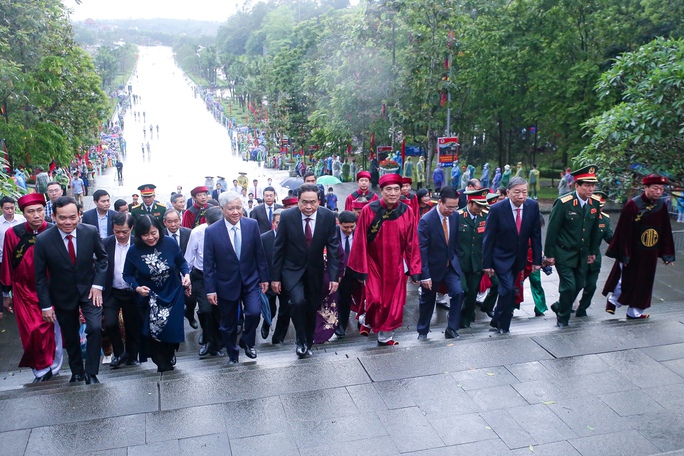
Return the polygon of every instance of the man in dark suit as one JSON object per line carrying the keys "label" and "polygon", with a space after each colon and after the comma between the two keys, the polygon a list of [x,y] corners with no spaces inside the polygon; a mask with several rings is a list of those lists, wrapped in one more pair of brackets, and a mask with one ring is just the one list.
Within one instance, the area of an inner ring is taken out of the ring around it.
{"label": "man in dark suit", "polygon": [[[276,326],[272,338],[272,344],[276,345],[283,343],[289,328],[290,321],[290,317],[286,294],[282,290],[280,295],[276,295],[270,287],[266,293],[269,303],[272,319],[276,319],[276,309],[278,313]],[[269,271],[269,276],[273,277],[273,251],[281,214],[284,210],[281,208],[273,211],[273,229],[262,234],[261,239]],[[264,340],[268,337],[270,327],[265,321],[262,324],[261,335]],[[277,308],[276,304],[276,299],[280,304]]]}
{"label": "man in dark suit", "polygon": [[441,283],[445,286],[450,298],[450,304],[447,327],[445,331],[445,338],[449,339],[458,338],[459,323],[463,296],[463,292],[460,280],[462,273],[458,258],[458,222],[454,212],[458,207],[458,196],[456,190],[451,187],[443,187],[440,192],[440,197],[437,207],[431,210],[421,218],[418,224],[418,236],[421,254],[421,282],[422,290],[419,303],[419,320],[417,325],[418,339],[422,340],[426,339],[435,305],[437,288]]}
{"label": "man in dark suit", "polygon": [[[53,219],[56,225],[42,233],[36,238],[35,251],[36,286],[43,317],[46,322],[53,322],[57,319],[61,327],[69,358],[69,362],[72,375],[70,382],[99,383],[98,376],[102,335],[101,331],[102,317],[102,289],[105,283],[107,268],[107,256],[97,229],[88,225],[80,224],[77,204],[73,197],[60,197],[53,204]],[[81,352],[79,332],[79,307],[86,321],[87,351],[85,371]]]}
{"label": "man in dark suit", "polygon": [[499,283],[498,287],[499,299],[490,325],[498,329],[501,334],[508,333],[515,304],[515,277],[525,268],[530,240],[533,255],[532,272],[541,269],[541,231],[539,207],[537,202],[527,198],[527,181],[519,176],[509,180],[508,191],[509,199],[492,206],[487,219],[483,244],[483,271],[491,277],[496,273]]}
{"label": "man in dark suit", "polygon": [[104,190],[98,189],[93,194],[93,201],[97,207],[84,212],[82,218],[82,222],[93,226],[98,229],[101,239],[103,239],[113,234],[112,221],[112,216],[116,214],[116,211],[110,210],[110,195]]}
{"label": "man in dark suit", "polygon": [[[339,288],[338,313],[338,327],[335,332],[338,339],[346,338],[346,331],[349,321],[352,304],[354,296],[358,296],[358,291],[360,286],[359,277],[351,268],[345,268],[343,276],[340,281]],[[353,244],[356,226],[358,218],[354,212],[350,211],[343,211],[339,214],[338,221],[338,234],[341,245],[345,253],[344,264],[348,260]],[[360,309],[354,309],[356,312]],[[339,262],[342,263],[342,258]]]}
{"label": "man in dark suit", "polygon": [[263,234],[272,229],[273,221],[273,213],[278,209],[282,208],[282,205],[274,203],[276,194],[274,187],[266,187],[263,191],[263,198],[264,202],[253,209],[250,214],[250,218],[257,220],[261,234]]}
{"label": "man in dark suit", "polygon": [[[112,345],[114,355],[109,368],[116,369],[124,365],[130,366],[138,364],[138,356],[142,321],[137,308],[137,301],[135,293],[123,279],[122,274],[127,253],[131,243],[131,233],[134,221],[133,216],[128,213],[117,213],[112,218],[114,234],[106,238],[103,242],[107,255],[108,265],[103,296],[103,310],[105,330]],[[125,347],[120,333],[119,314],[121,310],[123,319],[125,331]]]}
{"label": "man in dark suit", "polygon": [[246,356],[253,359],[258,356],[255,347],[255,333],[259,322],[261,310],[260,292],[267,292],[269,278],[268,269],[257,222],[248,218],[243,218],[240,196],[234,192],[226,192],[221,194],[219,202],[225,219],[211,225],[205,231],[203,259],[203,272],[207,298],[210,304],[218,305],[221,316],[220,329],[229,357],[229,362],[233,364],[238,362],[237,326],[241,302],[244,306],[244,328],[238,345],[244,349]]}
{"label": "man in dark suit", "polygon": [[[185,255],[190,235],[192,230],[181,226],[181,220],[180,216],[176,210],[169,210],[164,213],[163,219],[163,223],[165,227],[165,233],[162,234],[172,237],[177,242],[183,254]],[[198,323],[195,317],[196,299],[192,296],[185,296],[185,315],[190,325],[193,329],[198,329]]]}
{"label": "man in dark suit", "polygon": [[290,304],[290,311],[296,332],[296,353],[300,359],[311,355],[317,310],[322,298],[321,284],[323,280],[324,262],[323,249],[327,249],[327,265],[330,278],[329,292],[334,294],[339,284],[334,279],[338,277],[339,262],[338,253],[339,241],[334,214],[330,210],[319,207],[318,188],[315,184],[302,184],[298,190],[299,199],[298,207],[282,212],[278,233],[274,244],[272,289],[278,295],[283,288],[287,293]]}

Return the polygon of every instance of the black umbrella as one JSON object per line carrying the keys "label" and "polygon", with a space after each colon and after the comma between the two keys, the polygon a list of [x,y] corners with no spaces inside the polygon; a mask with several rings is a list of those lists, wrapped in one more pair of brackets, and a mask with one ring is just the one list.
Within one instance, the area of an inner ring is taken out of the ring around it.
{"label": "black umbrella", "polygon": [[297,188],[304,183],[303,179],[299,177],[291,177],[286,179],[280,183],[281,186],[289,189],[293,189]]}

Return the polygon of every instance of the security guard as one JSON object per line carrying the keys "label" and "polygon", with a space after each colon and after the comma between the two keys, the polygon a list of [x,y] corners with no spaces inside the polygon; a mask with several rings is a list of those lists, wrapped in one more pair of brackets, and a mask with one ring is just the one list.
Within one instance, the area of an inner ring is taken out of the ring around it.
{"label": "security guard", "polygon": [[573,303],[579,292],[584,287],[588,265],[595,261],[600,242],[599,231],[600,203],[592,197],[597,182],[596,173],[597,169],[596,165],[589,165],[574,172],[575,191],[560,197],[555,201],[550,215],[544,251],[547,257],[547,265],[555,266],[559,277],[559,301],[551,306],[557,317],[557,326],[562,328],[568,325]]}
{"label": "security guard", "polygon": [[143,215],[148,214],[162,221],[166,208],[164,204],[155,201],[155,192],[156,186],[152,184],[145,184],[138,187],[138,189],[143,200],[141,204],[134,205],[130,210],[130,212],[136,219]]}
{"label": "security guard", "polygon": [[482,213],[483,209],[487,206],[486,197],[488,189],[465,191],[468,206],[458,211],[457,216],[459,224],[458,257],[463,273],[461,280],[464,291],[464,297],[460,324],[461,328],[468,328],[475,319],[476,300],[482,276],[482,249],[486,220]]}
{"label": "security guard", "polygon": [[[602,260],[602,256],[599,249],[596,255],[596,259],[592,264],[588,265],[585,281],[585,286],[577,309],[575,313],[576,317],[583,317],[587,315],[586,309],[591,305],[591,301],[596,289],[596,286],[600,271]],[[613,232],[611,228],[609,215],[602,212],[599,213],[599,239],[604,241],[609,244],[613,237]],[[591,197],[598,201],[602,210],[608,196],[605,192],[597,191]]]}

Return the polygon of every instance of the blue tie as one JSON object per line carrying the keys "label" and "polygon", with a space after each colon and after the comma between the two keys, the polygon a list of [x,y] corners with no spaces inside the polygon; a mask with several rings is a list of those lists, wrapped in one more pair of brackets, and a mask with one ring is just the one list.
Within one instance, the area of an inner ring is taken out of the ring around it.
{"label": "blue tie", "polygon": [[272,206],[269,206],[269,221],[272,226]]}
{"label": "blue tie", "polygon": [[234,226],[232,229],[233,233],[233,243],[235,252],[237,257],[240,258],[241,254],[241,237],[238,229]]}

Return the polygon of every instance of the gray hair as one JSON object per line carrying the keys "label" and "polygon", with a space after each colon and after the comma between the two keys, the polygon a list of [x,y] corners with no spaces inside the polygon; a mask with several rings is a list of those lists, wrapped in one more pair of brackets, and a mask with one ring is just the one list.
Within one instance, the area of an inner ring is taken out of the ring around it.
{"label": "gray hair", "polygon": [[175,204],[179,199],[184,198],[183,194],[181,193],[176,193],[171,196],[170,200],[172,204]]}
{"label": "gray hair", "polygon": [[285,210],[286,209],[280,208],[278,209],[276,209],[273,213],[274,216],[278,215],[278,216],[282,214]]}
{"label": "gray hair", "polygon": [[230,202],[232,202],[236,200],[238,200],[242,203],[241,197],[237,192],[231,191],[227,191],[229,192],[224,192],[219,195],[219,203],[221,207],[223,207]]}
{"label": "gray hair", "polygon": [[210,225],[216,222],[221,219],[222,215],[222,210],[218,207],[209,207],[205,212],[205,219],[208,225]]}
{"label": "gray hair", "polygon": [[524,178],[515,176],[517,177],[515,177],[511,178],[508,185],[508,189],[510,189],[514,186],[521,185],[527,185],[528,183]]}

